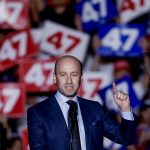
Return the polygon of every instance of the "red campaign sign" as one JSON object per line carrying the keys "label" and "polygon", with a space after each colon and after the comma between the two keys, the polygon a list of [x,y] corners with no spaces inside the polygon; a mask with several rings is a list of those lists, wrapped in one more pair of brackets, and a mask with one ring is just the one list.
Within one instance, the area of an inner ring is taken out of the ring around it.
{"label": "red campaign sign", "polygon": [[25,86],[23,84],[17,83],[9,83],[5,84],[0,84],[0,113],[1,113],[8,116],[9,117],[20,117],[24,116],[25,112],[25,99],[26,101]]}
{"label": "red campaign sign", "polygon": [[43,32],[41,41],[40,46],[40,50],[47,53],[57,57],[65,54],[72,55],[76,57],[82,62],[83,62],[86,55],[87,47],[89,43],[89,35],[72,29],[50,21],[46,21],[44,24],[43,28]]}
{"label": "red campaign sign", "polygon": [[[97,96],[97,93],[100,88],[102,83],[102,79],[94,79],[90,78],[92,79],[88,79],[88,83],[86,84],[93,84],[94,85],[94,89],[93,87],[91,91],[89,94],[89,99],[92,99]],[[79,95],[82,97],[86,97],[84,96],[88,93],[86,89],[82,83],[79,91]]]}
{"label": "red campaign sign", "polygon": [[124,0],[126,1],[122,1],[124,2],[122,3],[120,8],[121,10],[121,12],[131,10],[135,11],[137,6],[137,4],[142,7],[143,5],[144,7],[145,0],[141,0],[137,1],[140,3],[137,3],[133,0]]}
{"label": "red campaign sign", "polygon": [[1,0],[0,3],[0,28],[7,29],[12,29],[21,30],[26,28],[29,27],[29,0]]}
{"label": "red campaign sign", "polygon": [[15,65],[20,61],[24,59],[29,57],[38,53],[38,51],[35,44],[34,43],[30,33],[29,30],[24,30],[20,32],[15,32],[8,35],[4,40],[0,41],[0,71],[6,70],[7,69]]}
{"label": "red campaign sign", "polygon": [[55,59],[48,59],[46,60],[32,60],[27,62],[23,62],[20,66],[19,71],[20,81],[24,83],[26,86],[28,92],[47,92],[56,90],[56,87],[53,82],[53,71],[54,67]]}
{"label": "red campaign sign", "polygon": [[112,81],[112,80],[109,75],[109,73],[100,72],[100,71],[98,72],[84,72],[83,77],[83,81],[80,87],[79,92],[78,91],[79,96],[92,100],[99,101],[101,101],[100,96],[99,98],[98,92],[99,90],[107,85],[109,85]]}
{"label": "red campaign sign", "polygon": [[145,13],[149,12],[150,8],[150,1],[148,0],[136,0],[138,1],[132,0],[121,0],[119,1],[118,1],[120,12],[120,16],[121,22],[126,23],[144,14]]}

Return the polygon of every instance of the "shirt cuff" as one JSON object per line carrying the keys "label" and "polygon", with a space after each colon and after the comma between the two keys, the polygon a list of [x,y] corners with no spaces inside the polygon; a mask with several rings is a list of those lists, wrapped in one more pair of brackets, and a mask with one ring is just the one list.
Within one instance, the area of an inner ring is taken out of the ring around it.
{"label": "shirt cuff", "polygon": [[121,116],[123,119],[133,121],[134,119],[134,117],[132,111],[128,112],[121,112]]}

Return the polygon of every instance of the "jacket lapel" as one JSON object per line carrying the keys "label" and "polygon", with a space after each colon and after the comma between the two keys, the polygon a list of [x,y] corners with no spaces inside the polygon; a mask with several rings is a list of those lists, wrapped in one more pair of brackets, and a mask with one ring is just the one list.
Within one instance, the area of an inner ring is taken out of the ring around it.
{"label": "jacket lapel", "polygon": [[62,138],[59,139],[64,140],[65,143],[67,144],[69,140],[69,133],[64,117],[60,107],[54,95],[52,96],[51,96],[49,101],[49,105],[47,105],[47,109],[49,109],[46,111],[51,112],[47,114],[50,115],[47,117],[51,118],[50,123],[49,121],[50,125],[52,121],[55,125],[55,126],[57,129],[56,131]]}

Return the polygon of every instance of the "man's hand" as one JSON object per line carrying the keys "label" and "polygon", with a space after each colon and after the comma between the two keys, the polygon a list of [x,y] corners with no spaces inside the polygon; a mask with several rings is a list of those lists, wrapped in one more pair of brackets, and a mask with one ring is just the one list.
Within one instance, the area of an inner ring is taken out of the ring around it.
{"label": "man's hand", "polygon": [[130,103],[129,96],[125,93],[121,92],[123,91],[118,91],[115,83],[113,83],[113,88],[114,98],[116,103],[122,112],[130,112],[131,111],[130,108]]}

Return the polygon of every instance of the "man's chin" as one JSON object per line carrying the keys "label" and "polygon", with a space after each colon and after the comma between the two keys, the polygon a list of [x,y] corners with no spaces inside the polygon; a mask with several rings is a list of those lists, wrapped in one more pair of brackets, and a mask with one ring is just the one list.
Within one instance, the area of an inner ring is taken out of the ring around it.
{"label": "man's chin", "polygon": [[77,94],[75,93],[64,93],[63,95],[67,97],[73,97]]}

